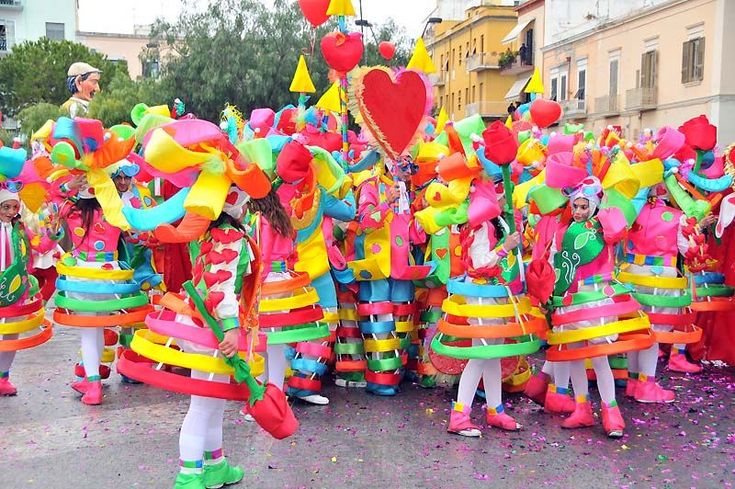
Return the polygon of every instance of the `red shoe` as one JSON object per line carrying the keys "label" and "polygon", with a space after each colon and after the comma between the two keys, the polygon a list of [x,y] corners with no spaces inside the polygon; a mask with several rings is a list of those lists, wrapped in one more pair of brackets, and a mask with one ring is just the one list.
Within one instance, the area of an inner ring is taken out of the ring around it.
{"label": "red shoe", "polygon": [[103,332],[104,340],[104,346],[112,346],[117,344],[119,339],[118,333],[111,329],[105,328]]}
{"label": "red shoe", "polygon": [[545,402],[545,398],[550,380],[549,376],[543,372],[539,372],[531,377],[528,381],[523,392],[525,395],[538,404],[543,406]]}
{"label": "red shoe", "polygon": [[[101,364],[99,368],[99,374],[102,380],[108,379],[111,373],[111,369],[108,365]],[[86,372],[82,364],[78,363],[75,366],[74,372],[76,377],[86,378]]]}
{"label": "red shoe", "polygon": [[642,403],[670,403],[674,401],[675,397],[675,393],[672,391],[663,389],[660,385],[656,383],[654,378],[650,378],[645,381],[638,381],[634,396],[635,400]]}
{"label": "red shoe", "polygon": [[634,398],[636,389],[639,382],[638,379],[634,379],[629,377],[626,383],[625,396],[630,398]]}
{"label": "red shoe", "polygon": [[668,366],[669,370],[676,372],[685,373],[698,373],[702,371],[702,367],[696,364],[692,363],[688,361],[685,354],[676,353],[672,352],[669,358]]}
{"label": "red shoe", "polygon": [[10,382],[9,378],[5,377],[0,379],[0,396],[13,396],[17,395],[17,388]]}
{"label": "red shoe", "polygon": [[449,425],[447,429],[448,432],[468,437],[480,437],[481,433],[480,429],[470,421],[471,407],[466,406],[461,409],[457,409],[462,407],[461,403],[453,402],[450,416]]}
{"label": "red shoe", "polygon": [[544,405],[544,411],[551,414],[564,414],[573,413],[576,408],[574,399],[567,395],[556,392],[549,389],[546,394]]}
{"label": "red shoe", "polygon": [[489,426],[499,428],[508,431],[518,431],[522,429],[522,425],[516,422],[514,418],[510,416],[503,411],[496,414],[492,413],[490,409],[486,409],[486,421]]}
{"label": "red shoe", "polygon": [[88,384],[87,390],[82,397],[81,402],[87,405],[101,405],[103,397],[102,389],[102,385],[101,381],[96,381],[94,382],[89,382]]}
{"label": "red shoe", "polygon": [[593,413],[591,403],[588,401],[580,403],[575,403],[575,408],[573,413],[562,422],[561,427],[567,429],[573,429],[593,426],[595,423],[595,419]]}
{"label": "red shoe", "polygon": [[619,438],[623,436],[623,432],[625,427],[625,423],[623,419],[618,406],[612,407],[607,407],[602,403],[601,413],[603,426],[604,430],[608,437],[613,438]]}
{"label": "red shoe", "polygon": [[81,394],[85,394],[89,389],[89,386],[92,384],[85,378],[82,379],[82,380],[74,382],[71,385],[72,389]]}

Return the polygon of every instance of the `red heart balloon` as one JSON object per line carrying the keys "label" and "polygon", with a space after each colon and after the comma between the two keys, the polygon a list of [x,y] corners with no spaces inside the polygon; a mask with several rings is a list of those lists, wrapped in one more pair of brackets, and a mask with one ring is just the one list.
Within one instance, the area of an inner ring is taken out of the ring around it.
{"label": "red heart balloon", "polygon": [[315,28],[327,21],[330,16],[326,14],[331,0],[298,0],[299,5],[304,16],[314,28]]}
{"label": "red heart balloon", "polygon": [[558,120],[559,120],[562,114],[562,109],[560,104],[554,101],[539,98],[532,102],[530,109],[531,117],[532,121],[540,128],[546,128]]}
{"label": "red heart balloon", "polygon": [[328,65],[337,71],[345,73],[353,69],[359,62],[363,54],[364,47],[361,34],[356,32],[346,34],[339,32],[333,32],[326,35],[321,39],[320,46],[323,55]]}
{"label": "red heart balloon", "polygon": [[386,41],[379,42],[379,50],[378,48],[380,54],[384,59],[388,60],[392,59],[395,53],[396,49],[394,44],[390,42]]}
{"label": "red heart balloon", "polygon": [[417,135],[427,109],[428,88],[424,79],[415,71],[403,71],[394,78],[391,71],[374,67],[352,81],[356,84],[356,99],[363,119],[376,141],[389,158],[397,160],[413,141]]}

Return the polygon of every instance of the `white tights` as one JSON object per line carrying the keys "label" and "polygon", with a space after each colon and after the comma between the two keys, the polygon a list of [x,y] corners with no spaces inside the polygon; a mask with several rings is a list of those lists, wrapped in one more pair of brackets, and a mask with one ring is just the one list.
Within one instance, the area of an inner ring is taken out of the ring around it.
{"label": "white tights", "polygon": [[85,371],[87,377],[95,376],[99,375],[100,360],[104,346],[104,333],[103,328],[85,328],[81,330],[81,341],[82,359]]}
{"label": "white tights", "polygon": [[659,344],[655,342],[652,346],[644,350],[628,352],[628,372],[641,373],[649,377],[655,377],[656,373],[658,358]]}
{"label": "white tights", "polygon": [[554,385],[559,388],[567,389],[569,385],[570,375],[570,362],[551,362],[547,360],[543,365],[541,371],[549,376],[553,378]]}
{"label": "white tights", "polygon": [[283,344],[267,345],[265,357],[266,357],[266,370],[260,379],[261,381],[266,380],[281,389],[283,389],[285,376],[285,372],[287,367],[287,360],[285,354],[285,352],[287,345]]}
{"label": "white tights", "polygon": [[[214,451],[222,448],[222,435],[223,417],[225,406],[225,400],[221,399],[192,395],[189,409],[182,424],[179,441],[180,459],[186,461],[202,461],[205,451]],[[191,375],[192,379],[200,379],[209,380],[210,374],[198,371],[192,370]],[[222,375],[215,375],[211,380],[224,383],[230,382],[228,376]]]}
{"label": "white tights", "polygon": [[[598,388],[602,401],[608,405],[615,400],[615,388],[614,379],[607,356],[591,358],[591,361],[596,375]],[[570,361],[570,374],[575,396],[588,396],[589,392],[588,387],[588,381],[586,373],[584,360]]]}

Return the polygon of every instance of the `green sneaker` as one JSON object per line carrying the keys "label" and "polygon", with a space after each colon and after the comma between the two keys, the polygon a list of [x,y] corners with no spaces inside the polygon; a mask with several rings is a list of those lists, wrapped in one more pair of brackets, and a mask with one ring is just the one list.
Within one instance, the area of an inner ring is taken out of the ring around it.
{"label": "green sneaker", "polygon": [[204,483],[203,476],[202,474],[183,473],[179,472],[175,481],[174,489],[205,489],[206,487]]}
{"label": "green sneaker", "polygon": [[230,466],[226,459],[217,464],[204,466],[203,475],[203,486],[207,489],[216,489],[226,485],[237,483],[243,479],[244,475],[243,469],[238,466]]}
{"label": "green sneaker", "polygon": [[432,389],[436,387],[436,377],[432,375],[422,375],[419,383],[420,387],[427,389]]}

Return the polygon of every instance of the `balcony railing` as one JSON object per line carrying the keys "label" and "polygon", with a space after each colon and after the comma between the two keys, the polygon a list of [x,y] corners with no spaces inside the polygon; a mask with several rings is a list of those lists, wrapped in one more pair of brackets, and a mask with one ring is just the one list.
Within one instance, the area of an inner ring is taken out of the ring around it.
{"label": "balcony railing", "polygon": [[561,102],[564,117],[577,117],[582,116],[586,114],[586,100],[572,99]]}
{"label": "balcony railing", "polygon": [[636,109],[640,110],[643,109],[655,108],[657,104],[657,87],[640,87],[638,88],[630,89],[626,91],[626,96],[625,107],[627,110]]}
{"label": "balcony railing", "polygon": [[433,73],[429,75],[429,80],[434,87],[441,87],[445,85],[448,77],[448,73],[444,71],[440,71],[439,73]]}
{"label": "balcony railing", "polygon": [[466,63],[467,71],[471,72],[476,71],[480,71],[488,69],[495,69],[499,68],[499,55],[496,53],[489,53],[476,53],[467,58]]}
{"label": "balcony railing", "polygon": [[22,8],[22,0],[0,0],[0,8],[5,7],[9,7]]}
{"label": "balcony railing", "polygon": [[618,113],[619,111],[619,97],[616,93],[611,95],[609,95],[595,98],[595,112],[605,114]]}
{"label": "balcony railing", "polygon": [[0,38],[0,52],[6,52],[8,49],[8,44],[6,39],[4,38]]}
{"label": "balcony railing", "polygon": [[516,54],[512,56],[503,56],[499,63],[500,66],[501,74],[508,75],[515,75],[532,71],[534,66],[533,63],[533,57],[532,53],[524,53],[524,55]]}
{"label": "balcony railing", "polygon": [[502,117],[507,116],[507,103],[504,101],[479,101],[465,105],[465,116],[469,117],[478,113],[481,117]]}

